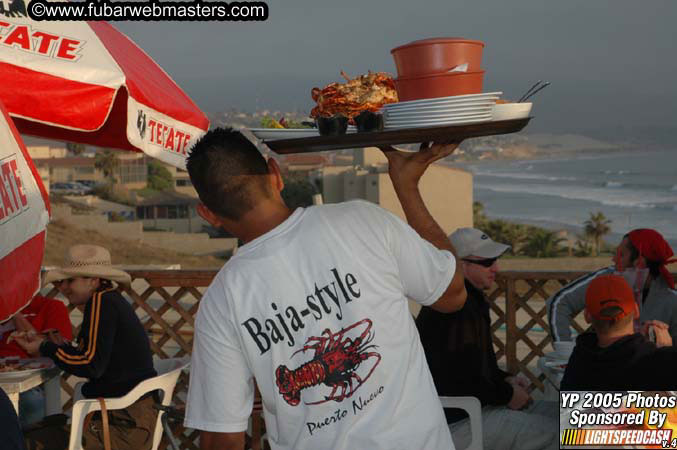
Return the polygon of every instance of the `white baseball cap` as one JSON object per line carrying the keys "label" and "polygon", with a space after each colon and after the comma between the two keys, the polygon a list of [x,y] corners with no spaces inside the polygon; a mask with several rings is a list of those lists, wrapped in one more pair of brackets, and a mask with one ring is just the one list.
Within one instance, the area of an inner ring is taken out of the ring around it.
{"label": "white baseball cap", "polygon": [[459,258],[464,258],[470,256],[485,258],[498,258],[510,248],[509,245],[498,243],[494,241],[485,233],[479,229],[471,228],[460,228],[448,236],[456,251]]}

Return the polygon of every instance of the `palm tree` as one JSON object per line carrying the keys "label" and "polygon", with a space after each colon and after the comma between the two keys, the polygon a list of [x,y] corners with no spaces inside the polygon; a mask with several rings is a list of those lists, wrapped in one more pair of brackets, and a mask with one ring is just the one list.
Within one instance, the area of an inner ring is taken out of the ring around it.
{"label": "palm tree", "polygon": [[542,229],[534,229],[523,248],[524,253],[528,256],[533,257],[554,257],[559,255],[562,251],[561,243],[566,240],[560,236],[559,238],[555,232]]}
{"label": "palm tree", "polygon": [[526,242],[528,235],[528,230],[526,225],[520,224],[512,224],[506,231],[503,242],[511,246],[510,253],[516,256],[521,250],[522,245]]}
{"label": "palm tree", "polygon": [[606,218],[604,214],[600,211],[596,213],[590,213],[589,219],[584,222],[584,233],[591,238],[594,244],[595,256],[599,255],[603,237],[611,231],[609,225],[612,221]]}
{"label": "palm tree", "polygon": [[76,156],[80,155],[85,151],[86,147],[84,144],[80,143],[67,142],[66,145],[67,150],[71,153]]}
{"label": "palm tree", "polygon": [[484,205],[480,202],[473,202],[473,223],[475,228],[484,230],[487,224],[488,220],[484,211]]}
{"label": "palm tree", "polygon": [[504,220],[500,219],[496,219],[488,221],[483,229],[483,231],[489,235],[494,241],[500,242],[505,240],[505,236],[510,232],[508,231],[512,224]]}
{"label": "palm tree", "polygon": [[574,251],[574,255],[578,257],[587,257],[592,255],[594,251],[594,248],[587,235],[577,235],[577,239],[575,245]]}
{"label": "palm tree", "polygon": [[120,166],[120,162],[115,152],[111,150],[105,150],[105,151],[97,153],[95,159],[95,168],[102,171],[104,176],[108,181],[111,186],[116,182],[115,174],[116,169]]}
{"label": "palm tree", "polygon": [[511,223],[501,219],[495,219],[485,223],[484,227],[475,227],[480,228],[488,234],[494,241],[507,244],[511,246],[510,253],[514,255],[518,254],[521,246],[527,238],[527,225]]}

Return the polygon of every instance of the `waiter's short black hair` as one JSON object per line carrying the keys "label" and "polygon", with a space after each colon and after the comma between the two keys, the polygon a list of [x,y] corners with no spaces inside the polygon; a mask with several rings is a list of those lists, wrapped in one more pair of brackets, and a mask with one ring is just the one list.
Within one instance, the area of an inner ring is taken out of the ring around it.
{"label": "waiter's short black hair", "polygon": [[272,192],[265,176],[268,172],[267,162],[253,143],[248,140],[242,133],[231,128],[216,128],[209,131],[197,141],[190,151],[186,164],[191,181],[203,204],[215,214],[233,220],[237,220],[254,207],[260,198],[272,196]]}

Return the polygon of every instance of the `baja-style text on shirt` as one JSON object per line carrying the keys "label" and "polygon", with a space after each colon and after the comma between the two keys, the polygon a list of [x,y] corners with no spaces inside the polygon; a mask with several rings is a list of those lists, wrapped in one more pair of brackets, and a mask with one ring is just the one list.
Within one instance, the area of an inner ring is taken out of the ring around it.
{"label": "baja-style text on shirt", "polygon": [[343,305],[347,304],[361,296],[356,277],[352,273],[347,273],[342,277],[335,267],[330,270],[334,280],[320,287],[314,282],[314,290],[307,294],[305,300],[306,308],[299,310],[289,305],[283,312],[274,300],[270,305],[274,313],[274,317],[261,320],[252,317],[244,321],[242,325],[246,330],[257,346],[262,356],[271,349],[271,345],[286,341],[291,348],[295,345],[294,334],[305,327],[304,318],[311,316],[316,320],[320,320],[324,315],[328,315],[334,312],[337,319],[343,320]]}

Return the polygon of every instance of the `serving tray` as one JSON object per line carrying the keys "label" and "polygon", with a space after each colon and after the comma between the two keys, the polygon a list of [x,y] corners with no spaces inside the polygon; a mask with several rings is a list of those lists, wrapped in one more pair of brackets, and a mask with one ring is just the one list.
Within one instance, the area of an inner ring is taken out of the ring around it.
{"label": "serving tray", "polygon": [[337,136],[319,136],[291,139],[265,140],[264,143],[273,151],[279,154],[310,153],[333,150],[406,144],[426,142],[460,141],[469,138],[519,132],[528,124],[532,117],[500,121],[494,121],[460,125],[449,125],[415,128],[397,129],[375,132],[346,134]]}

